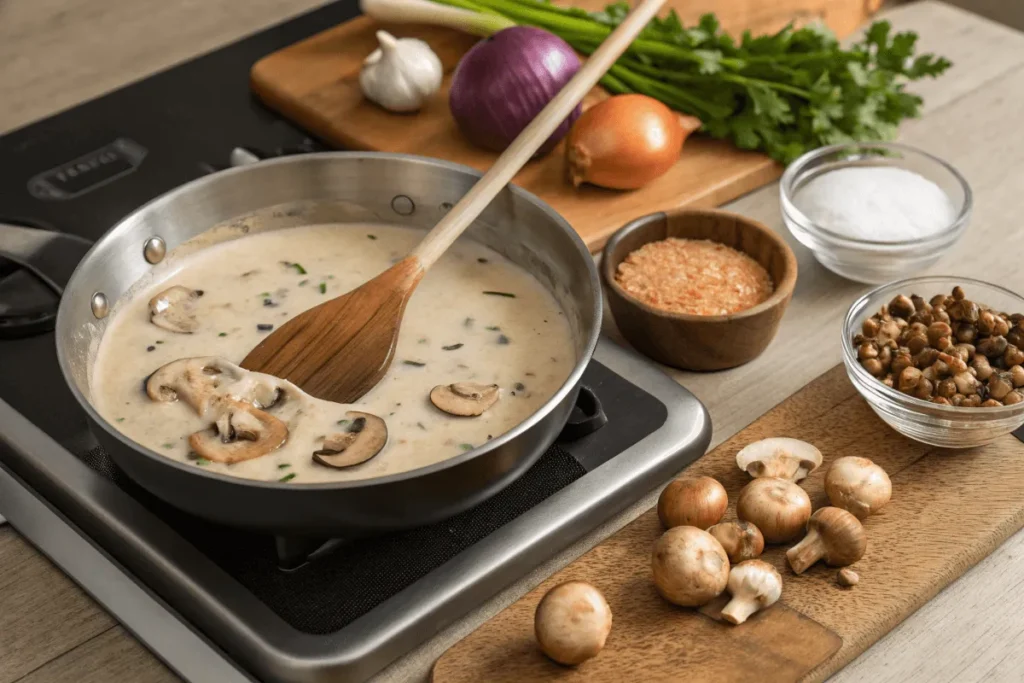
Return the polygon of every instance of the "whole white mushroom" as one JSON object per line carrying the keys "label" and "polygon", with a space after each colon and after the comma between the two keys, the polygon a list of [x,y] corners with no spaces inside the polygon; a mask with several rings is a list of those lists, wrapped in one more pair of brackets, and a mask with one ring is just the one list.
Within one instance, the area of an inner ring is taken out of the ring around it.
{"label": "whole white mushroom", "polygon": [[654,545],[652,555],[652,568],[654,583],[659,593],[667,600],[677,605],[691,607],[704,605],[722,593],[728,581],[730,564],[726,553],[719,541],[706,531],[691,526],[678,526],[667,530]]}
{"label": "whole white mushroom", "polygon": [[548,591],[538,605],[535,615],[535,634],[539,645],[544,654],[560,664],[572,666],[577,665],[597,655],[604,646],[612,625],[612,614],[609,606],[601,592],[591,584],[580,581],[571,581],[557,585]]}

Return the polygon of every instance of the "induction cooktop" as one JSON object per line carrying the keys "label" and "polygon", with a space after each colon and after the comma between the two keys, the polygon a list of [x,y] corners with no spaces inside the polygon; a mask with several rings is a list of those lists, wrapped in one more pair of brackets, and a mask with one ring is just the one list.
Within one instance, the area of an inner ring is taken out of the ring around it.
{"label": "induction cooktop", "polygon": [[89,245],[128,212],[158,195],[205,174],[274,156],[321,151],[327,147],[260,105],[248,92],[248,69],[262,56],[356,15],[356,2],[337,2],[0,138],[0,253],[14,257],[0,260],[0,513],[181,676],[190,681],[363,681],[469,612],[702,455],[710,439],[710,421],[702,405],[652,364],[605,339],[584,374],[578,407],[555,444],[520,479],[476,507],[440,523],[369,539],[295,539],[227,528],[196,519],[157,500],[121,473],[94,439],[57,366],[52,326],[63,284]]}

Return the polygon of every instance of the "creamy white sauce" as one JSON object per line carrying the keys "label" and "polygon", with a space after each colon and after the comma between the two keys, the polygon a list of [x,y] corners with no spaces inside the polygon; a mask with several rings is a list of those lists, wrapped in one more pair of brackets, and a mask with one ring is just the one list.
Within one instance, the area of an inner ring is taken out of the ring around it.
{"label": "creamy white sauce", "polygon": [[[576,360],[569,324],[553,296],[531,275],[492,250],[469,240],[458,241],[428,272],[409,302],[400,333],[395,360],[381,383],[351,407],[302,396],[267,411],[289,424],[289,438],[281,448],[261,457],[231,465],[197,460],[188,445],[188,436],[211,425],[183,401],[154,403],[143,390],[144,380],[159,367],[180,358],[215,356],[237,363],[270,331],[259,330],[256,325],[279,325],[303,311],[354,288],[404,257],[424,234],[420,231],[401,227],[350,224],[305,226],[258,234],[210,247],[183,259],[171,276],[119,303],[100,344],[91,379],[93,400],[100,413],[128,437],[175,460],[244,478],[274,481],[290,476],[293,484],[369,478],[411,470],[448,459],[501,435],[533,414],[566,380]],[[364,464],[337,470],[313,462],[312,455],[325,435],[343,430],[346,410],[354,409],[381,416],[388,425],[389,439],[382,452]],[[435,408],[427,398],[433,386],[462,381],[499,384],[501,400],[480,417],[452,417]],[[174,284],[204,291],[195,308],[199,327],[193,334],[175,334],[150,323],[148,299]],[[488,291],[514,294],[514,298],[484,293]]]}

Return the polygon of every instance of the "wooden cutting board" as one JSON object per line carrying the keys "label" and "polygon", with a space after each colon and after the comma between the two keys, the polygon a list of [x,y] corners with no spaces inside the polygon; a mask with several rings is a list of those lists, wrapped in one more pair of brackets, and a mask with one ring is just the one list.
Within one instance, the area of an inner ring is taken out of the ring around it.
{"label": "wooden cutting board", "polygon": [[[459,59],[476,41],[471,36],[444,29],[409,26],[383,26],[399,37],[418,37],[430,44],[441,60],[447,73],[441,91],[416,115],[392,114],[364,100],[357,81],[361,62],[376,46],[375,31],[382,27],[366,17],[359,17],[263,58],[251,68],[251,87],[266,104],[329,144],[348,149],[409,153],[439,158],[485,170],[492,164],[497,155],[471,146],[459,132],[447,106],[450,77]],[[593,251],[598,250],[616,228],[644,214],[683,206],[708,207],[720,205],[778,178],[782,168],[762,155],[741,151],[724,142],[692,137],[686,144],[680,161],[665,175],[638,191],[622,192],[590,187],[575,190],[566,179],[563,147],[528,165],[514,182],[544,199],[572,224]],[[848,35],[879,7],[881,0],[776,0],[767,4],[742,0],[668,0],[686,22],[694,22],[702,13],[714,11],[727,29],[738,32],[748,28],[756,32],[775,31],[790,21],[801,22],[822,19],[840,35]],[[606,0],[579,0],[570,4],[592,9],[604,7]],[[589,106],[605,96],[602,91],[594,91],[584,104]]]}
{"label": "wooden cutting board", "polygon": [[[648,511],[500,613],[446,652],[434,666],[434,683],[469,683],[511,681],[588,681],[604,683],[623,681],[777,682],[822,681],[858,655],[1024,525],[1024,443],[1009,435],[986,447],[965,451],[943,451],[907,440],[888,428],[856,393],[841,366],[826,373],[688,468],[687,474],[713,476],[724,484],[731,498],[727,519],[733,518],[736,495],[749,478],[735,466],[735,454],[743,445],[768,436],[791,436],[816,444],[825,456],[825,465],[803,482],[815,508],[828,504],[823,489],[824,474],[831,460],[848,454],[868,457],[885,468],[893,480],[893,502],[865,522],[869,545],[865,557],[853,567],[862,579],[852,590],[836,586],[836,569],[819,564],[797,577],[785,565],[784,547],[771,547],[763,556],[781,571],[785,583],[781,602],[735,627],[714,618],[722,602],[700,612],[671,606],[656,596],[650,577],[650,548],[662,531],[654,510]],[[538,601],[550,587],[567,580],[587,580],[602,589],[613,611],[613,628],[604,652],[576,669],[564,669],[541,656],[534,643],[531,621]]]}

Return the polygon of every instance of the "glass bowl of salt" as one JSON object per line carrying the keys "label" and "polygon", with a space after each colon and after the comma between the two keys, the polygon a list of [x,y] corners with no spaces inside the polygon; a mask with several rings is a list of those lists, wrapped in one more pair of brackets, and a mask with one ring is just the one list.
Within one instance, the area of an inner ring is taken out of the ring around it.
{"label": "glass bowl of salt", "polygon": [[803,155],[787,168],[779,185],[783,220],[796,239],[809,249],[823,266],[848,279],[877,285],[929,269],[958,240],[967,227],[972,207],[972,194],[967,182],[956,169],[942,160],[919,149],[897,143],[860,143],[826,146]]}

